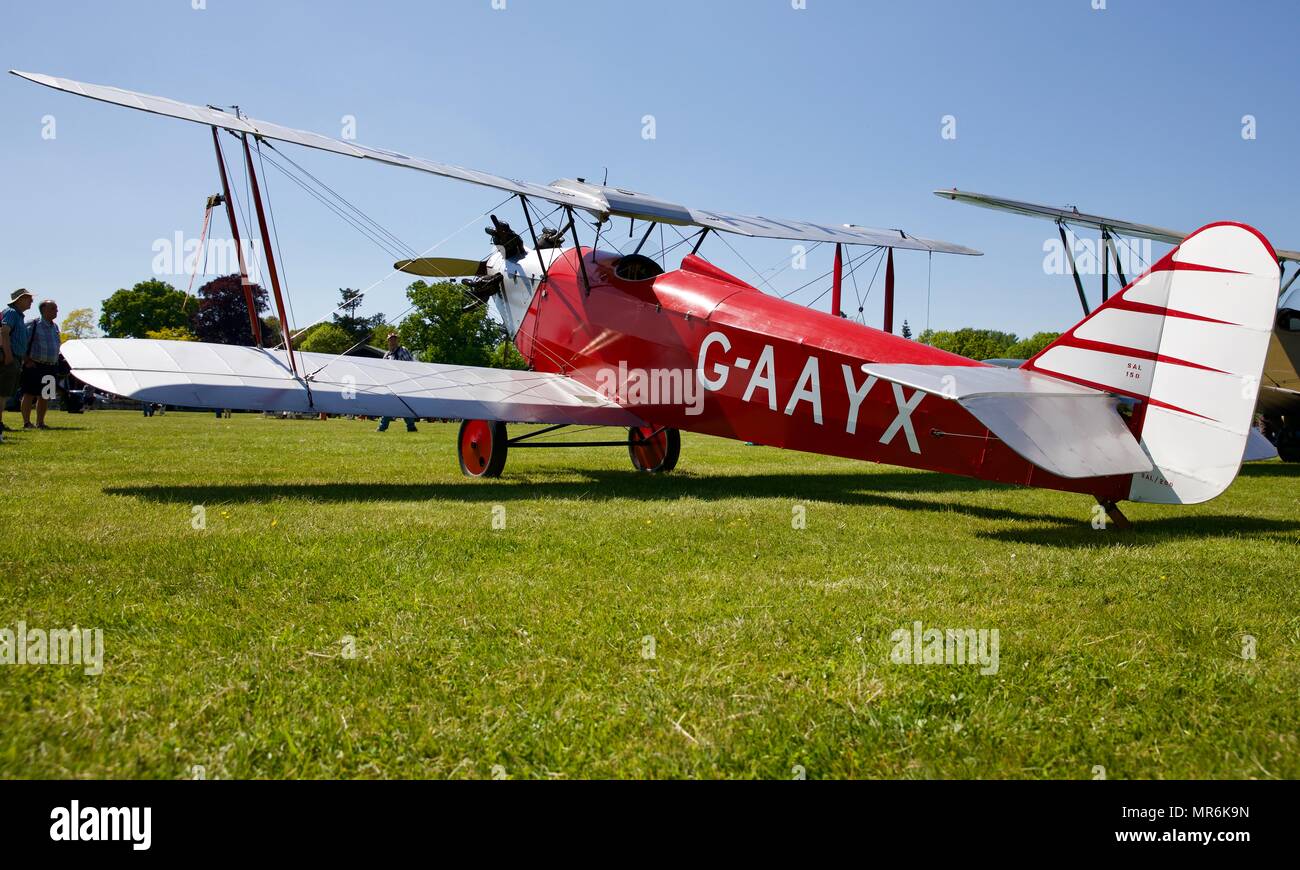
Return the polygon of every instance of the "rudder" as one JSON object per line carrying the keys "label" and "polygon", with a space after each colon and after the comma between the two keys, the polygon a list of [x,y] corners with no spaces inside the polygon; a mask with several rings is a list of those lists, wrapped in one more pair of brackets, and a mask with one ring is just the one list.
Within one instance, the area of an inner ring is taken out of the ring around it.
{"label": "rudder", "polygon": [[1155,467],[1151,472],[1133,475],[1129,498],[1139,502],[1190,504],[1210,500],[1225,490],[1238,474],[1254,414],[1262,371],[1276,313],[1280,271],[1275,250],[1259,232],[1241,223],[1215,223],[1198,230],[1127,287],[1025,364],[1026,368],[1137,400],[1130,425]]}

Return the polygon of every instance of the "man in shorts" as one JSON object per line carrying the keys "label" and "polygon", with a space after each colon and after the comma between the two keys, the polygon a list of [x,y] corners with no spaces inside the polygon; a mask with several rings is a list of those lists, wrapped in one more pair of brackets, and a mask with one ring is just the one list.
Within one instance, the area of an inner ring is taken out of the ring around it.
{"label": "man in shorts", "polygon": [[[45,420],[49,400],[55,397],[61,339],[56,319],[58,311],[57,304],[48,298],[39,304],[40,318],[30,326],[27,349],[21,378],[23,393],[21,409],[25,429],[48,430]],[[36,425],[31,424],[31,411],[34,403],[36,410]]]}

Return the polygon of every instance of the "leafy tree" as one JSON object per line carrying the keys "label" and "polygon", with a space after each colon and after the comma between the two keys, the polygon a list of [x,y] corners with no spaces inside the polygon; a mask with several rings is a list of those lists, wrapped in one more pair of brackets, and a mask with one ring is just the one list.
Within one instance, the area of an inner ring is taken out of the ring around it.
{"label": "leafy tree", "polygon": [[491,368],[518,370],[526,370],[528,366],[526,361],[513,342],[507,339],[498,344],[491,356],[489,364]]}
{"label": "leafy tree", "polygon": [[387,350],[386,344],[387,336],[392,333],[400,333],[400,326],[386,323],[380,323],[373,328],[367,343],[373,346]]}
{"label": "leafy tree", "polygon": [[191,297],[167,283],[157,280],[148,280],[136,284],[131,290],[119,289],[103,303],[99,326],[106,336],[117,338],[142,338],[151,330],[189,327],[194,310]]}
{"label": "leafy tree", "polygon": [[168,327],[158,330],[152,330],[146,334],[145,338],[161,340],[182,341],[198,341],[196,337],[189,329],[182,327]]}
{"label": "leafy tree", "polygon": [[372,335],[380,325],[384,325],[385,319],[382,313],[362,318],[356,313],[363,302],[362,291],[341,287],[340,292],[342,302],[332,319],[333,323],[353,337],[353,343],[372,341]]}
{"label": "leafy tree", "polygon": [[[215,279],[201,287],[198,293],[199,305],[193,321],[194,331],[201,341],[221,344],[251,346],[254,342],[240,275],[234,274]],[[256,309],[259,315],[267,309],[267,291],[258,284],[251,285]]]}
{"label": "leafy tree", "polygon": [[[268,316],[261,318],[263,341],[265,347],[272,348],[280,345],[283,341],[282,332],[279,319],[273,316]],[[244,310],[246,313],[246,305]]]}
{"label": "leafy tree", "polygon": [[1018,340],[1015,334],[983,329],[964,328],[954,331],[946,331],[924,330],[919,338],[920,342],[972,359],[980,360],[1006,357],[1009,350]]}
{"label": "leafy tree", "polygon": [[78,308],[70,311],[63,321],[61,329],[61,341],[96,337],[97,333],[93,309],[89,308]]}
{"label": "leafy tree", "polygon": [[295,348],[300,348],[305,341],[317,330],[325,324],[317,323],[295,331]]}
{"label": "leafy tree", "polygon": [[449,282],[429,284],[419,280],[408,287],[407,295],[416,310],[399,325],[398,332],[403,345],[421,361],[473,366],[489,366],[494,352],[505,336],[503,328],[488,317],[486,307],[481,305],[467,307],[465,295],[459,285]]}
{"label": "leafy tree", "polygon": [[1006,353],[1007,358],[1022,359],[1029,359],[1035,356],[1060,337],[1061,333],[1051,332],[1038,332],[1029,338],[1023,339],[1010,347]]}
{"label": "leafy tree", "polygon": [[911,329],[907,320],[904,320],[902,325],[901,336],[906,339],[912,339],[912,333]]}
{"label": "leafy tree", "polygon": [[309,335],[299,341],[295,346],[302,351],[327,354],[341,355],[351,348],[357,343],[353,336],[335,323],[323,323],[314,328]]}

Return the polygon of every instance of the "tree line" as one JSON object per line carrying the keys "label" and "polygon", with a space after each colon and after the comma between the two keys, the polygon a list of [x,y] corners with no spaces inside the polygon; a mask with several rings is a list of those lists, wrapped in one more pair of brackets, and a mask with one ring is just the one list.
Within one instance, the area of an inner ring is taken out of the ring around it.
{"label": "tree line", "polygon": [[[307,352],[342,354],[355,351],[363,345],[384,349],[389,332],[397,332],[403,345],[420,361],[520,369],[527,366],[501,325],[489,317],[486,305],[472,303],[457,283],[416,281],[406,289],[413,309],[400,323],[390,324],[383,313],[363,317],[358,311],[363,301],[361,292],[350,288],[339,289],[341,303],[329,319],[296,332],[295,347]],[[178,340],[249,346],[255,343],[240,275],[230,275],[213,280],[191,295],[155,278],[115,292],[102,304],[99,328],[106,337]],[[280,320],[269,314],[269,295],[259,284],[250,285],[266,347],[283,343]],[[78,309],[78,334],[68,337],[88,337],[89,309]]]}
{"label": "tree line", "polygon": [[1060,332],[1039,332],[1023,340],[1013,333],[984,329],[965,328],[951,331],[924,330],[917,339],[922,343],[972,359],[980,360],[999,359],[1030,359],[1060,337]]}

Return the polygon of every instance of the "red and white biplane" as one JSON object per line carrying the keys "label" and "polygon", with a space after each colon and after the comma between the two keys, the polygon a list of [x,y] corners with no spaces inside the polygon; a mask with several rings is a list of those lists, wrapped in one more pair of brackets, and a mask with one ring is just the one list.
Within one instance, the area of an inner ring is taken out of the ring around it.
{"label": "red and white biplane", "polygon": [[[976,255],[972,249],[886,230],[762,218],[695,209],[616,187],[571,180],[534,184],[358,145],[198,105],[41,75],[14,73],[39,84],[98,100],[208,125],[240,139],[251,171],[250,147],[278,141],[420,170],[510,192],[522,206],[529,238],[493,219],[494,252],[484,261],[417,258],[397,264],[413,274],[472,278],[465,287],[475,300],[491,300],[531,370],[513,371],[311,354],[294,350],[131,339],[72,340],[63,350],[77,377],[100,390],[148,402],[216,408],[461,419],[460,467],[470,476],[499,476],[511,447],[534,446],[538,431],[510,440],[508,423],[624,426],[633,465],[643,471],[666,472],[676,466],[682,430],[772,446],[1092,495],[1121,523],[1117,502],[1198,503],[1217,496],[1233,481],[1241,464],[1274,319],[1279,277],[1278,257],[1265,237],[1242,223],[1217,223],[1202,228],[1020,369],[991,366],[906,339],[839,316],[844,247],[865,246],[886,251],[891,269],[893,249]],[[832,313],[819,312],[766,294],[698,255],[710,232],[834,244]],[[626,255],[579,244],[577,216],[582,212],[595,218],[597,231],[614,216],[655,225],[696,228],[692,249],[672,271],[638,251]],[[541,202],[559,207],[564,226],[537,228],[534,208]],[[286,323],[264,219],[261,230],[282,323]]]}

